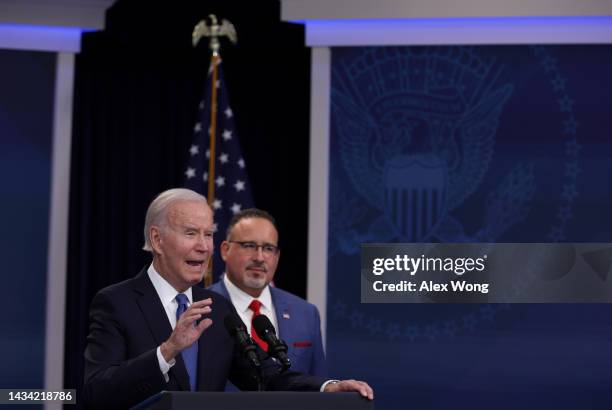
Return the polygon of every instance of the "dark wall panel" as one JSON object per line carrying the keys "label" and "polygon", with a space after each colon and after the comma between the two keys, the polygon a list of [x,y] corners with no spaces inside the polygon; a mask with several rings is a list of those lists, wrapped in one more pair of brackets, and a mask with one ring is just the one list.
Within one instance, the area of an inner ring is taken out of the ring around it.
{"label": "dark wall panel", "polygon": [[50,182],[52,146],[52,123],[56,57],[54,53],[0,50],[0,185],[2,189],[2,200],[0,204],[0,223],[2,230],[0,237],[0,259],[2,263],[2,285],[0,289],[0,349],[4,354],[0,383],[0,388],[39,388],[43,387],[48,225],[49,221]]}
{"label": "dark wall panel", "polygon": [[[377,390],[377,408],[388,410],[410,408],[609,408],[612,359],[608,347],[612,338],[612,304],[517,305],[481,304],[421,304],[373,305],[360,303],[360,243],[371,242],[612,242],[612,140],[609,128],[612,109],[608,99],[612,91],[612,47],[583,45],[579,46],[527,46],[335,48],[332,52],[332,93],[328,279],[328,352],[331,375],[368,379]],[[430,221],[391,203],[388,196],[416,189],[434,192],[443,200],[435,204],[430,196],[421,206],[437,210]]]}

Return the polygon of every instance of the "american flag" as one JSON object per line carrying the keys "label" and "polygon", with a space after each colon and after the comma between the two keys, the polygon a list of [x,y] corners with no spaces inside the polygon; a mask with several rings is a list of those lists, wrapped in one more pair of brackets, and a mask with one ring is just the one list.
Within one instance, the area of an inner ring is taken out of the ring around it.
{"label": "american flag", "polygon": [[193,142],[189,149],[189,160],[184,174],[185,178],[184,186],[208,197],[208,180],[209,160],[215,160],[215,189],[214,200],[211,206],[215,212],[214,217],[216,230],[214,235],[215,249],[213,261],[213,281],[217,280],[223,272],[224,265],[217,246],[225,239],[225,234],[229,221],[234,214],[244,209],[253,207],[253,199],[246,169],[246,165],[242,155],[234,124],[234,116],[229,104],[229,100],[220,62],[218,62],[217,93],[216,146],[215,153],[216,158],[210,158],[210,139],[211,99],[212,91],[211,87],[212,65],[209,73],[205,88],[204,99],[200,102],[197,121],[194,127],[194,137]]}

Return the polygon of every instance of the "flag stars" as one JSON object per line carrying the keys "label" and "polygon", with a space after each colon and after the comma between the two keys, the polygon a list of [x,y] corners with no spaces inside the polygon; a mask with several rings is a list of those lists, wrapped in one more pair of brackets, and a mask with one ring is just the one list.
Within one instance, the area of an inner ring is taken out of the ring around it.
{"label": "flag stars", "polygon": [[[210,199],[209,205],[219,220],[210,228],[215,235],[223,234],[224,227],[227,223],[226,218],[239,213],[252,205],[251,188],[245,174],[246,162],[240,151],[239,140],[234,122],[235,113],[228,105],[226,92],[221,73],[216,79],[212,81],[212,75],[208,78],[205,98],[197,101],[199,109],[198,116],[192,124],[193,139],[189,145],[185,145],[183,149],[187,148],[189,161],[182,169],[184,173],[184,185],[194,186],[194,181],[199,189],[204,191],[208,188],[214,188],[214,193]],[[210,95],[217,88],[218,104],[217,121],[214,127],[209,120],[211,106]],[[216,149],[206,141],[209,136],[217,139]]]}
{"label": "flag stars", "polygon": [[232,213],[235,214],[239,213],[241,210],[241,205],[234,202],[231,208]]}
{"label": "flag stars", "polygon": [[245,182],[240,180],[239,180],[233,185],[237,192],[243,191],[245,188]]}
{"label": "flag stars", "polygon": [[196,173],[196,172],[195,168],[190,167],[189,166],[185,172],[185,176],[186,174],[187,179],[191,179],[191,178],[195,177]]}

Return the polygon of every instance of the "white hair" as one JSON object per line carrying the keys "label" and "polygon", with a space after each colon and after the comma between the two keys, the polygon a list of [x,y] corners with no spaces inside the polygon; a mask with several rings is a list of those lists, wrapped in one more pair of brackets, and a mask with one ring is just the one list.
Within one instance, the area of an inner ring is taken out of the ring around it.
{"label": "white hair", "polygon": [[146,213],[144,229],[144,244],[143,249],[146,251],[153,252],[153,250],[149,236],[151,226],[155,225],[162,226],[166,226],[167,222],[167,211],[170,205],[177,201],[196,201],[205,203],[208,207],[207,200],[203,195],[191,190],[183,188],[173,188],[160,193],[151,203],[148,208]]}

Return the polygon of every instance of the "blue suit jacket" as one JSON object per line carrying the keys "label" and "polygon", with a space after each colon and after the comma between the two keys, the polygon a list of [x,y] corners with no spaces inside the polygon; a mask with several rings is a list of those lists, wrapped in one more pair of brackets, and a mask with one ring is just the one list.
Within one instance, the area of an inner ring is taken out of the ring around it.
{"label": "blue suit jacket", "polygon": [[[319,376],[326,376],[327,372],[322,342],[320,316],[316,306],[290,293],[274,287],[270,287],[271,294],[278,323],[278,336],[288,344],[288,355],[292,363],[291,370],[307,374]],[[231,301],[226,287],[222,279],[207,288],[222,295],[229,301]]]}
{"label": "blue suit jacket", "polygon": [[[188,375],[181,355],[176,356],[176,363],[169,371],[169,382],[165,381],[157,360],[156,348],[170,336],[172,329],[163,306],[144,268],[136,277],[103,289],[95,296],[90,309],[90,327],[85,354],[85,381],[83,393],[84,400],[89,406],[107,409],[133,406],[146,398],[163,390],[190,390]],[[199,338],[197,391],[223,391],[228,379],[241,388],[252,390],[256,387],[249,364],[241,357],[240,352],[223,325],[224,318],[233,308],[227,300],[214,292],[198,287],[192,287],[193,301],[213,298],[211,317],[213,323]],[[317,391],[325,380],[324,378],[302,375],[288,371],[280,375],[271,373],[267,386],[267,390],[306,390]]]}

